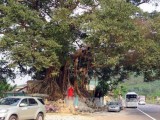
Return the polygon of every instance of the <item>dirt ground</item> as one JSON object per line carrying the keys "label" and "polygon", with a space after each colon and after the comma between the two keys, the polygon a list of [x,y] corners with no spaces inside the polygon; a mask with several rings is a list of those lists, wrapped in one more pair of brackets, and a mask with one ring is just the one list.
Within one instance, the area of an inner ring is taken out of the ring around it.
{"label": "dirt ground", "polygon": [[79,115],[67,114],[63,114],[59,113],[57,114],[48,114],[46,115],[46,119],[44,120],[97,120],[92,117],[93,116],[87,115]]}
{"label": "dirt ground", "polygon": [[134,115],[132,114],[130,115],[127,110],[123,110],[120,112],[103,112],[87,113],[82,113],[74,115],[72,114],[56,113],[47,113],[45,120],[151,120],[146,117],[142,116],[137,116],[135,113]]}
{"label": "dirt ground", "polygon": [[111,114],[113,113],[109,114],[105,113],[101,114],[95,113],[93,114],[83,114],[79,115],[67,114],[47,114],[46,119],[47,120],[105,120],[103,119],[112,120],[131,120],[128,116],[122,115],[115,113]]}
{"label": "dirt ground", "polygon": [[[106,119],[111,120],[126,120],[130,119],[126,116],[122,114],[116,113],[100,112],[102,113],[97,113],[85,114],[87,113],[72,115],[74,114],[70,114],[54,113],[47,113],[46,118],[45,120],[102,120]],[[120,119],[121,118],[123,119]]]}
{"label": "dirt ground", "polygon": [[85,102],[81,102],[80,100],[78,110],[79,110],[77,114],[70,114],[70,112],[67,106],[65,105],[67,104],[61,104],[65,102],[63,102],[59,101],[61,102],[56,102],[55,106],[56,105],[58,105],[62,106],[63,109],[60,109],[60,111],[53,112],[51,113],[47,113],[46,118],[45,116],[45,120],[149,120],[146,118],[144,119],[144,117],[140,115],[141,116],[137,116],[137,110],[134,109],[128,110],[125,109],[119,112],[107,112],[107,110],[104,106],[104,109],[99,111],[100,110],[96,111],[93,112],[94,109],[91,108],[87,106]]}

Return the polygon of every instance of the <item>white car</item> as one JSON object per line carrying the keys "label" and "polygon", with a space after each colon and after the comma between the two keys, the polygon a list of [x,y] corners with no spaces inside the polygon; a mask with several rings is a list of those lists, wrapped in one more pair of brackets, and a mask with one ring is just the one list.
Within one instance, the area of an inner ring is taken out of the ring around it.
{"label": "white car", "polygon": [[0,120],[24,120],[29,119],[40,120],[44,120],[44,117],[46,113],[46,111],[43,100],[42,99],[42,98],[26,96],[14,96],[12,97],[7,97],[0,100]]}
{"label": "white car", "polygon": [[108,105],[108,111],[110,112],[111,111],[120,112],[121,108],[121,105],[117,102],[109,102]]}
{"label": "white car", "polygon": [[141,101],[138,102],[139,105],[145,105],[146,103],[146,102],[141,100]]}

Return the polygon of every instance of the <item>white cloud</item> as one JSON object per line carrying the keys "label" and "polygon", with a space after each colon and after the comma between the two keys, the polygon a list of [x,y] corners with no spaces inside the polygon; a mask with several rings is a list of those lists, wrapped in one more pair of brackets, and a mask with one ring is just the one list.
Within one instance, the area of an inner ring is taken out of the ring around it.
{"label": "white cloud", "polygon": [[160,4],[160,3],[157,3],[158,6],[154,6],[156,5],[152,3],[144,3],[139,6],[144,12],[149,12],[150,13],[154,11],[155,11],[155,10],[160,12],[160,6],[159,8]]}
{"label": "white cloud", "polygon": [[31,76],[26,75],[24,76],[17,75],[15,80],[13,81],[15,82],[9,81],[8,82],[9,84],[14,85],[21,85],[26,84],[28,80],[31,80]]}

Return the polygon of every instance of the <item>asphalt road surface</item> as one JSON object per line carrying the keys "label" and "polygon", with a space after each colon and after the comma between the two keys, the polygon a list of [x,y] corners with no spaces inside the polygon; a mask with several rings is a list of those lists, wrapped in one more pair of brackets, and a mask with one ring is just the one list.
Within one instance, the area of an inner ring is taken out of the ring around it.
{"label": "asphalt road surface", "polygon": [[138,110],[146,115],[152,119],[150,120],[160,120],[160,105],[154,105],[149,104],[145,105],[139,105],[137,110]]}
{"label": "asphalt road surface", "polygon": [[126,108],[123,110],[119,112],[100,112],[89,114],[80,114],[76,115],[60,114],[61,113],[55,114],[49,114],[46,116],[46,120],[160,120],[160,105],[139,105],[138,108]]}

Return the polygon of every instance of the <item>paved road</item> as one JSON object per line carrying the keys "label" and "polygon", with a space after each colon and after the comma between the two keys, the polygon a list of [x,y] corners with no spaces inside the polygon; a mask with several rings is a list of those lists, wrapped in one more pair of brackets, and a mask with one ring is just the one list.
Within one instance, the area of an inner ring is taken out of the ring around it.
{"label": "paved road", "polygon": [[127,109],[123,110],[119,113],[113,112],[105,113],[101,114],[103,113],[99,113],[99,116],[97,113],[97,116],[95,120],[104,120],[100,118],[102,118],[102,114],[104,119],[105,118],[108,120],[153,120],[146,115],[141,112],[136,108],[125,108]]}
{"label": "paved road", "polygon": [[152,119],[150,120],[160,120],[160,105],[154,105],[148,104],[146,105],[140,105],[138,106],[138,110],[141,111],[146,115]]}
{"label": "paved road", "polygon": [[123,110],[120,112],[99,112],[91,114],[83,114],[75,115],[59,114],[51,114],[46,116],[46,120],[160,120],[160,106],[154,105],[139,105],[138,108],[127,108]]}

